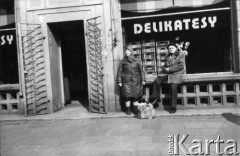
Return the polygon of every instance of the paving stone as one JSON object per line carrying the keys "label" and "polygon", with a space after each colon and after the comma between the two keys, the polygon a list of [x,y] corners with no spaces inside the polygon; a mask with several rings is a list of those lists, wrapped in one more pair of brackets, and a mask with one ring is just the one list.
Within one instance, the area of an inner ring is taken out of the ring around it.
{"label": "paving stone", "polygon": [[187,128],[206,128],[206,126],[201,122],[184,122],[184,127]]}
{"label": "paving stone", "polygon": [[123,124],[122,126],[121,124],[121,129],[142,129],[142,124]]}
{"label": "paving stone", "polygon": [[95,142],[102,143],[113,143],[117,142],[117,143],[121,142],[119,143],[129,142],[130,139],[132,143],[133,142],[135,143],[142,142],[152,142],[152,138],[148,136],[111,136],[107,137],[103,136],[98,136],[96,137],[87,137],[82,140],[82,142],[87,143],[97,143]]}
{"label": "paving stone", "polygon": [[109,135],[116,136],[152,136],[154,134],[154,130],[150,129],[152,130],[118,130],[114,131]]}
{"label": "paving stone", "polygon": [[222,136],[227,134],[224,132],[224,131],[220,129],[215,129],[211,128],[209,129],[199,129],[199,130],[202,134],[203,135],[207,134],[208,135],[214,135],[216,136],[221,135],[219,136],[223,135]]}
{"label": "paving stone", "polygon": [[224,122],[218,122],[214,121],[216,122],[204,122],[204,124],[205,124],[207,128],[219,128],[223,126],[224,124]]}
{"label": "paving stone", "polygon": [[152,136],[152,142],[155,143],[164,143],[168,144],[168,136],[162,136],[164,135],[158,136],[160,135],[156,136]]}

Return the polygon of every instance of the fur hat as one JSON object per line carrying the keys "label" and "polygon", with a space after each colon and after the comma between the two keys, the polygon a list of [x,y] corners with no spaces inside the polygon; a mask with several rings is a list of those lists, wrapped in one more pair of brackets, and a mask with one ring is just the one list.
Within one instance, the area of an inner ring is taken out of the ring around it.
{"label": "fur hat", "polygon": [[168,48],[171,46],[173,46],[177,48],[178,48],[175,42],[171,42],[167,47]]}

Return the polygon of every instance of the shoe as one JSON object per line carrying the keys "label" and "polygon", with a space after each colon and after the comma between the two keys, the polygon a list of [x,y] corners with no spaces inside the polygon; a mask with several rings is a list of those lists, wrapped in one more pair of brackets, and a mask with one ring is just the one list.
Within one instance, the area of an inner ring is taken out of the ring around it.
{"label": "shoe", "polygon": [[131,112],[130,107],[127,107],[126,109],[126,113],[127,115],[131,115]]}
{"label": "shoe", "polygon": [[173,113],[176,113],[176,108],[174,108],[173,111]]}
{"label": "shoe", "polygon": [[171,108],[170,110],[170,114],[176,113],[176,108]]}
{"label": "shoe", "polygon": [[138,112],[138,106],[133,106],[133,112],[136,116]]}

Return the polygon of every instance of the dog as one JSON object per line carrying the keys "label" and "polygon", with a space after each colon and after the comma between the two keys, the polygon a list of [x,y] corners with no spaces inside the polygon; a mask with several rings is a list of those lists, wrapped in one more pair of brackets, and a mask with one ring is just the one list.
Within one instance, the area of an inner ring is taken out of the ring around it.
{"label": "dog", "polygon": [[153,103],[143,102],[139,103],[138,105],[138,109],[137,118],[142,119],[154,119],[156,115],[156,114],[155,110],[153,106],[156,102],[157,101],[156,99]]}

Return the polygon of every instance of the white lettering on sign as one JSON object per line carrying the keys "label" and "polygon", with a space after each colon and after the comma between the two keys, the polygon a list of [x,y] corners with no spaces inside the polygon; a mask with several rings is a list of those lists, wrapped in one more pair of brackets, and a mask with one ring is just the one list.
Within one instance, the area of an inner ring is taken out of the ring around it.
{"label": "white lettering on sign", "polygon": [[211,27],[214,27],[217,20],[216,16],[214,16],[212,20],[212,17],[208,17],[208,20],[211,25]]}
{"label": "white lettering on sign", "polygon": [[186,19],[171,21],[172,20],[166,21],[150,22],[142,24],[134,24],[134,34],[140,34],[144,31],[146,33],[158,32],[177,31],[193,29],[203,29],[207,27],[209,27],[214,28],[217,21],[217,17],[215,16],[211,16],[213,17],[206,17],[190,19]]}
{"label": "white lettering on sign", "polygon": [[144,27],[146,28],[144,29],[146,33],[151,33],[151,23],[146,23]]}
{"label": "white lettering on sign", "polygon": [[142,32],[143,26],[142,28],[141,24],[134,24],[134,33],[136,34],[140,34]]}
{"label": "white lettering on sign", "polygon": [[12,43],[13,39],[13,35],[2,35],[1,38],[1,45],[4,45],[8,43],[10,46]]}
{"label": "white lettering on sign", "polygon": [[174,23],[174,29],[175,31],[180,30],[182,30],[182,21],[178,20],[177,19]]}

